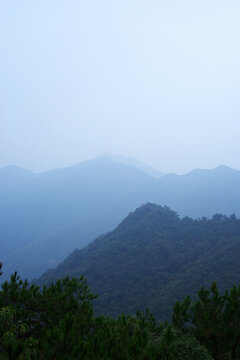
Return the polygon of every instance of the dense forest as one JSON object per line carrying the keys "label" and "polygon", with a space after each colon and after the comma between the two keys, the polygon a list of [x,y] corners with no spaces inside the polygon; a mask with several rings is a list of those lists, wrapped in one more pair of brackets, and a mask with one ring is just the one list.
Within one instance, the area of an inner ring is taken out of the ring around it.
{"label": "dense forest", "polygon": [[228,217],[218,214],[210,218],[192,219],[188,217],[180,218],[177,213],[168,208],[148,203],[129,214],[115,230],[98,238],[83,249],[74,251],[66,260],[55,269],[47,272],[35,283],[39,285],[47,284],[65,276],[76,277],[83,275],[87,278],[91,289],[100,296],[94,303],[94,308],[97,313],[117,317],[119,313],[125,312],[131,315],[138,310],[142,311],[147,307],[153,311],[157,318],[164,321],[170,319],[172,307],[177,300],[183,300],[187,293],[194,297],[200,286],[209,287],[215,280],[221,290],[228,289],[240,282],[240,265],[239,261],[240,245],[240,222],[235,215]]}
{"label": "dense forest", "polygon": [[[114,230],[98,237],[84,248],[74,250],[59,266],[44,273],[40,278],[33,281],[22,280],[15,272],[7,282],[3,280],[0,292],[0,360],[62,359],[111,360],[240,360],[240,286],[240,266],[239,262],[240,244],[240,221],[234,214],[228,216],[218,213],[209,218],[205,217],[193,218],[186,216],[182,217],[168,207],[147,203],[129,214]],[[86,216],[72,225],[68,225],[63,229],[48,236],[35,247],[36,243],[32,243],[27,252],[22,247],[21,254],[25,255],[27,267],[31,270],[31,265],[37,258],[43,258],[48,248],[48,241],[52,236],[54,240],[50,246],[50,251],[58,252],[62,245],[65,250],[74,243],[68,240],[72,230],[75,241],[79,234],[79,229],[88,228],[92,235],[100,228],[98,223],[95,229],[94,219],[102,220],[103,228],[105,219],[111,218],[112,207],[107,207],[105,212]],[[126,170],[127,180],[118,204],[122,204],[130,193],[137,202],[135,196],[145,183],[146,175],[142,177],[142,185],[134,192],[128,192],[129,180],[134,184],[135,170],[131,169],[130,173]],[[31,205],[35,202],[31,196],[36,186],[39,199],[41,195],[42,179],[48,189],[49,183],[45,176],[35,182],[33,174],[25,173],[33,181],[31,191],[25,200]],[[43,207],[41,216],[35,219],[39,227],[35,228],[36,234],[49,214],[44,212],[44,207],[49,205],[47,200]],[[22,228],[27,224],[20,221],[23,217],[29,220],[24,212],[12,230],[14,233],[20,223]],[[6,221],[8,212],[3,216],[3,207],[1,217],[3,227],[11,225]],[[171,175],[166,184],[171,180],[174,187],[179,179]],[[64,213],[68,207],[64,201],[59,208]],[[58,176],[58,172],[53,175],[50,191]],[[180,180],[184,186],[189,182],[187,177]],[[9,265],[5,256],[3,271]],[[161,181],[163,188],[166,177],[154,181]],[[58,184],[60,193],[65,182]],[[52,222],[59,213],[48,219]],[[27,253],[33,253],[28,262]],[[114,186],[111,193],[118,193]],[[217,197],[219,190],[212,194]],[[118,215],[123,210],[120,205]],[[19,212],[16,206],[15,215]],[[201,174],[201,182],[205,175]],[[11,213],[11,205],[7,210]],[[59,194],[55,193],[53,200]],[[99,179],[102,185],[103,178]],[[28,209],[30,215],[31,206]]]}
{"label": "dense forest", "polygon": [[186,297],[182,303],[177,302],[173,309],[170,323],[157,322],[153,314],[147,309],[143,312],[137,312],[133,317],[122,313],[115,319],[101,315],[95,316],[91,302],[97,297],[91,293],[84,277],[71,279],[67,277],[56,282],[48,287],[44,286],[42,291],[35,285],[29,285],[27,281],[22,281],[16,273],[11,276],[11,281],[3,284],[0,293],[0,360],[26,360],[37,359],[52,360],[56,359],[81,360],[187,360],[233,360],[240,359],[240,287],[235,287],[221,294],[214,282],[210,290],[201,288],[196,301],[192,301],[190,297]]}

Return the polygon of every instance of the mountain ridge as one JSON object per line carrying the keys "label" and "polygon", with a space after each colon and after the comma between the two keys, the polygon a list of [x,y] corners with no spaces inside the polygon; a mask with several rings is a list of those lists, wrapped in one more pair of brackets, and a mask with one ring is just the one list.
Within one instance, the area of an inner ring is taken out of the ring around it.
{"label": "mountain ridge", "polygon": [[[102,233],[113,230],[127,214],[146,202],[151,202],[160,205],[166,205],[176,210],[180,217],[187,215],[196,218],[203,216],[209,217],[218,212],[228,215],[232,213],[240,214],[240,172],[236,170],[229,170],[223,167],[221,171],[211,170],[203,171],[205,176],[199,176],[198,172],[192,175],[165,175],[160,178],[155,178],[132,166],[120,164],[107,158],[88,161],[73,166],[66,169],[56,169],[48,172],[37,174],[28,173],[29,181],[25,181],[12,190],[6,191],[0,197],[0,233],[3,240],[1,246],[1,259],[5,264],[5,275],[9,275],[17,269],[25,276],[29,278],[37,277],[52,264],[56,264],[62,261],[73,249],[82,247]],[[31,261],[31,250],[36,256],[36,261]],[[49,254],[45,251],[48,246]]]}
{"label": "mountain ridge", "polygon": [[148,203],[128,215],[113,231],[99,237],[81,250],[76,250],[65,259],[56,269],[47,271],[39,280],[39,284],[48,284],[52,281],[67,275],[74,276],[86,276],[93,291],[99,294],[99,299],[96,303],[96,310],[107,315],[116,316],[120,312],[134,313],[138,309],[144,310],[147,306],[162,319],[166,320],[172,306],[176,300],[183,299],[186,295],[195,293],[200,285],[209,286],[213,281],[217,281],[220,289],[229,288],[240,281],[240,266],[238,260],[238,256],[240,249],[240,220],[233,215],[229,217],[217,214],[210,219],[203,218],[196,220],[186,217],[181,219],[174,210],[154,204]]}

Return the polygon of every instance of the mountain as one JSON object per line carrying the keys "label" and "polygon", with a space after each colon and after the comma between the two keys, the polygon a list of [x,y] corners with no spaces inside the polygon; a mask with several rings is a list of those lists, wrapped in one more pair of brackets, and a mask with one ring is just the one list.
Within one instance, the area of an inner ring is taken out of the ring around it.
{"label": "mountain", "polygon": [[133,166],[146,173],[153,177],[158,178],[162,177],[164,174],[164,173],[159,171],[145,163],[141,161],[134,157],[130,157],[119,155],[114,155],[106,153],[104,153],[97,157],[98,158],[108,158],[112,160],[122,164],[125,165]]}
{"label": "mountain", "polygon": [[111,232],[98,238],[83,249],[75,251],[70,255],[56,269],[47,271],[39,280],[39,284],[47,284],[66,275],[75,276],[83,275],[87,277],[90,287],[99,297],[95,304],[96,311],[100,313],[115,316],[122,312],[134,313],[137,309],[144,310],[147,306],[162,320],[167,320],[174,302],[182,299],[188,294],[195,294],[201,286],[208,286],[215,280],[221,289],[229,288],[240,282],[240,265],[239,261],[240,245],[240,221],[233,215],[229,217],[217,214],[210,219],[203,218],[196,220],[186,217],[181,220],[177,213],[168,208],[148,203],[130,214]]}
{"label": "mountain", "polygon": [[[140,196],[145,199],[144,189],[150,189],[155,180],[148,175],[134,167],[120,164],[107,158],[84,162],[68,168],[55,170],[37,174],[29,182],[24,182],[15,195],[15,200],[3,205],[0,200],[0,233],[3,240],[1,244],[1,259],[5,264],[5,279],[14,269],[19,269],[23,276],[31,278],[39,275],[48,268],[51,262],[55,263],[63,260],[74,248],[83,246],[88,242],[103,232],[111,230],[129,210],[134,209],[136,200],[132,200],[133,208],[130,199],[126,204],[121,201],[128,194],[144,194]],[[31,254],[36,254],[35,260]]]}
{"label": "mountain", "polygon": [[11,165],[9,166],[5,166],[1,168],[0,169],[0,193],[1,199],[6,196],[15,191],[21,186],[33,178],[35,174],[34,173],[30,171],[16,166]]}
{"label": "mountain", "polygon": [[227,215],[234,213],[240,217],[240,171],[232,169],[226,166],[220,166],[216,168],[209,170],[196,169],[191,172],[181,176],[173,174],[166,175],[159,180],[157,193],[154,202],[155,203],[166,205],[174,209],[178,212],[180,216],[190,216],[196,218],[203,216],[211,217],[216,213],[221,213]]}
{"label": "mountain", "polygon": [[[112,214],[110,210],[102,211],[101,212],[82,217],[77,221],[69,224],[38,238],[7,256],[5,262],[5,273],[10,273],[17,268],[24,277],[30,275],[31,278],[40,276],[46,269],[54,267],[64,260],[66,256],[72,252],[76,248],[82,248],[101,233],[105,233],[114,228],[118,223],[117,219],[122,216],[116,213]],[[23,261],[23,259],[27,259],[27,261]]]}
{"label": "mountain", "polygon": [[59,264],[70,253],[76,248],[81,248],[101,234],[113,230],[128,213],[145,202],[150,202],[168,206],[176,210],[181,217],[188,215],[195,218],[203,216],[209,217],[218,212],[228,215],[234,213],[240,217],[240,172],[227,167],[222,166],[212,170],[195,170],[188,174],[182,176],[171,174],[163,176],[159,178],[153,177],[135,166],[123,164],[110,156],[103,156],[66,168],[53,170],[38,174],[34,174],[25,170],[14,167],[8,167],[0,169],[0,221],[1,256],[0,260],[4,262],[4,281],[16,268],[23,277],[30,279],[38,277],[46,270]]}

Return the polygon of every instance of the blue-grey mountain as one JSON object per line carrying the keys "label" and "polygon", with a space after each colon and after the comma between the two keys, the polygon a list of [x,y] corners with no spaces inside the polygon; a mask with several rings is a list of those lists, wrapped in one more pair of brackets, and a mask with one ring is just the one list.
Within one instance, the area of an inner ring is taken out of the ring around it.
{"label": "blue-grey mountain", "polygon": [[43,271],[60,263],[71,252],[76,248],[81,248],[101,234],[112,230],[129,212],[144,203],[151,202],[168,206],[176,210],[181,217],[187,215],[196,218],[203,216],[209,217],[216,213],[240,215],[240,172],[223,166],[212,170],[196,170],[186,175],[180,176],[172,174],[156,178],[134,166],[124,164],[109,156],[103,156],[68,168],[54,170],[38,174],[14,167],[8,167],[0,169],[0,217],[1,259],[4,263],[4,274],[5,278],[16,269],[20,271],[21,275],[30,279],[41,275]]}

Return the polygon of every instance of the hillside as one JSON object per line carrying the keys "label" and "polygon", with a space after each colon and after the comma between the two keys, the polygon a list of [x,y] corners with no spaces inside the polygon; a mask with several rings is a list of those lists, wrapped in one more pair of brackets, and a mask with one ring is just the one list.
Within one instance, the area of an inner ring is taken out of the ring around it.
{"label": "hillside", "polygon": [[[38,276],[50,266],[63,260],[75,247],[81,247],[102,233],[113,229],[127,212],[134,208],[136,201],[143,201],[146,197],[146,193],[142,190],[151,188],[155,180],[135,167],[123,165],[107,158],[97,160],[87,161],[65,169],[60,169],[38,174],[28,181],[23,183],[14,194],[14,199],[9,191],[9,201],[3,204],[0,200],[0,235],[2,240],[1,245],[1,259],[5,266],[5,277],[16,269],[20,271],[24,277],[32,278]],[[121,201],[126,195],[129,199],[126,203]],[[135,201],[135,192],[141,195]],[[133,200],[128,196],[133,193]],[[33,254],[37,255],[33,261]]]}
{"label": "hillside", "polygon": [[166,205],[178,212],[179,216],[188,216],[196,218],[204,216],[211,217],[216,213],[220,213],[228,216],[234,213],[238,216],[240,216],[240,171],[232,169],[226,166],[220,166],[212,170],[196,169],[186,174],[181,176],[173,174],[166,175],[159,179],[158,188],[156,200],[152,202],[162,205]]}
{"label": "hillside", "polygon": [[[136,167],[138,163],[127,158],[103,156],[76,165],[68,168],[54,170],[38,174],[34,174],[25,170],[14,167],[7,167],[0,170],[0,219],[1,259],[4,263],[5,274],[3,278],[7,278],[12,272],[18,269],[22,276],[31,279],[39,276],[49,268],[58,265],[70,253],[76,248],[81,248],[98,236],[114,229],[127,214],[144,203],[149,202],[168,206],[176,210],[181,217],[188,215],[194,218],[205,216],[211,217],[216,213],[221,213],[227,215],[234,213],[240,217],[240,172],[224,166],[211,170],[195,170],[188,174],[180,176],[172,174],[163,176],[159,178],[153,177]],[[124,165],[123,161],[137,164],[136,166]]]}
{"label": "hillside", "polygon": [[0,197],[1,201],[0,205],[0,209],[7,205],[10,201],[13,201],[15,196],[17,196],[18,190],[26,183],[34,178],[35,174],[32,172],[28,170],[20,168],[16,166],[5,166],[1,168],[0,169]]}
{"label": "hillside", "polygon": [[76,250],[62,263],[54,270],[47,271],[40,279],[41,284],[48,283],[67,274],[71,276],[79,276],[83,274],[88,279],[91,289],[100,296],[95,305],[97,311],[106,314],[115,316],[121,312],[134,313],[137,309],[144,310],[147,306],[161,319],[167,319],[174,302],[182,299],[188,294],[195,294],[201,286],[208,286],[215,280],[220,288],[228,288],[240,282],[240,267],[239,262],[240,240],[240,221],[235,216],[227,217],[220,215],[216,215],[209,219],[204,218],[196,220],[186,217],[182,219],[173,211],[168,208],[150,204],[146,204],[127,216],[115,230],[98,238],[82,250]]}

